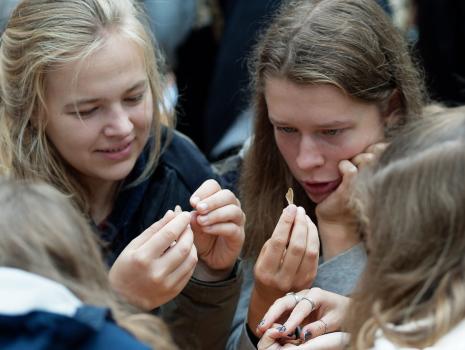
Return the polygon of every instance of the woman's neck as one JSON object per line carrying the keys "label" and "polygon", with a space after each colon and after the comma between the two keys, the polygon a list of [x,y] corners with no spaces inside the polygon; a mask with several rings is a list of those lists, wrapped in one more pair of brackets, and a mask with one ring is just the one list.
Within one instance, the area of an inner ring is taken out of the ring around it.
{"label": "woman's neck", "polygon": [[107,218],[112,211],[119,182],[114,181],[112,182],[108,181],[104,181],[92,182],[87,181],[87,187],[89,190],[90,213],[94,223],[98,225]]}

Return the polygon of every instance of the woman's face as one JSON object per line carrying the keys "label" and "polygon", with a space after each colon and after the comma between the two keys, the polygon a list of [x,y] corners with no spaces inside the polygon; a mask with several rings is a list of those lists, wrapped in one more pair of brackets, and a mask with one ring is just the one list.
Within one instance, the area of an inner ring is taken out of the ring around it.
{"label": "woman's face", "polygon": [[267,78],[265,86],[265,97],[270,121],[273,126],[276,143],[291,172],[313,202],[320,203],[337,188],[342,179],[337,164],[342,160],[349,160],[366,149],[370,145],[379,141],[383,138],[383,124],[380,109],[374,104],[369,104],[345,95],[341,90],[331,84],[298,85],[282,78]]}
{"label": "woman's face", "polygon": [[82,181],[92,186],[99,186],[104,182],[112,183],[124,179],[130,172],[148,140],[153,116],[153,101],[141,49],[131,41],[119,35],[111,35],[104,46],[81,62],[68,63],[47,74],[46,81],[46,93],[47,119],[46,134],[61,155],[78,173]]}

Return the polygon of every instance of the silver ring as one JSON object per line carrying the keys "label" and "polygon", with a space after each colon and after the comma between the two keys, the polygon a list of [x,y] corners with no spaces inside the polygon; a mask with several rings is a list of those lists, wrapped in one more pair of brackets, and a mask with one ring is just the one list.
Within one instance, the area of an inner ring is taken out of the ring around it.
{"label": "silver ring", "polygon": [[286,293],[286,296],[291,296],[295,299],[295,303],[294,308],[302,299],[302,297],[298,295],[293,292],[288,292],[290,293]]}
{"label": "silver ring", "polygon": [[326,322],[321,319],[317,320],[320,321],[322,324],[323,322],[324,328],[324,333],[322,334],[326,334],[327,332],[327,326]]}
{"label": "silver ring", "polygon": [[304,296],[302,298],[301,296],[301,301],[304,300],[308,301],[311,305],[311,311],[315,310],[316,306],[315,302],[309,298]]}

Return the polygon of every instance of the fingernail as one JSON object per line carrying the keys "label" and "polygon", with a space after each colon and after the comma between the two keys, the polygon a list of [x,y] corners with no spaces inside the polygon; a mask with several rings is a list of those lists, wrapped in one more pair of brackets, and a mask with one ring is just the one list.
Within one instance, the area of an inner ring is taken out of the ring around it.
{"label": "fingernail", "polygon": [[278,332],[283,333],[286,331],[286,327],[283,325],[278,327],[277,328]]}
{"label": "fingernail", "polygon": [[200,215],[202,216],[198,216],[198,221],[203,224],[207,223],[208,219],[209,218],[205,215]]}
{"label": "fingernail", "polygon": [[195,206],[200,200],[200,198],[196,196],[192,197],[191,196],[191,201]]}
{"label": "fingernail", "polygon": [[304,340],[305,342],[309,340],[312,336],[312,335],[311,331],[307,330],[304,334]]}
{"label": "fingernail", "polygon": [[182,210],[180,206],[181,205],[176,205],[175,208],[174,212],[175,211],[177,213],[183,212],[182,211]]}
{"label": "fingernail", "polygon": [[197,209],[200,210],[204,211],[208,209],[208,204],[203,202],[201,204],[200,202],[197,206]]}
{"label": "fingernail", "polygon": [[299,206],[297,210],[298,210],[299,213],[305,215],[305,211],[303,207]]}
{"label": "fingernail", "polygon": [[264,325],[265,321],[263,318],[259,323],[258,326],[259,327]]}
{"label": "fingernail", "polygon": [[291,214],[295,213],[295,212],[297,209],[297,207],[293,204],[289,205],[283,210],[285,211],[289,214]]}

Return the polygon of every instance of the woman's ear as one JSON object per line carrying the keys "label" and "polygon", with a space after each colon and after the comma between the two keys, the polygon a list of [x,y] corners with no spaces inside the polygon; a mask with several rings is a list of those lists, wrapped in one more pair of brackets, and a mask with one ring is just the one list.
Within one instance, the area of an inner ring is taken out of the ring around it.
{"label": "woman's ear", "polygon": [[387,102],[383,109],[383,117],[385,126],[390,127],[397,125],[402,117],[403,104],[401,95],[399,90],[395,89],[391,94]]}

